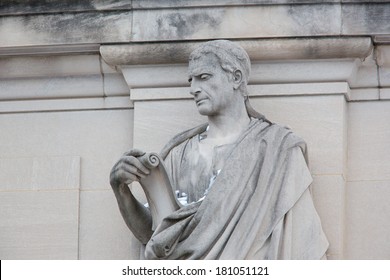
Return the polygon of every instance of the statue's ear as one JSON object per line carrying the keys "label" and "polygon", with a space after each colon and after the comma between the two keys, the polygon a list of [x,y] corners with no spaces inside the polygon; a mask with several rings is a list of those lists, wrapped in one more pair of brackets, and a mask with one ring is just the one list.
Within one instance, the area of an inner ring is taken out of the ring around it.
{"label": "statue's ear", "polygon": [[233,77],[234,89],[238,89],[243,81],[242,72],[238,69],[233,72]]}

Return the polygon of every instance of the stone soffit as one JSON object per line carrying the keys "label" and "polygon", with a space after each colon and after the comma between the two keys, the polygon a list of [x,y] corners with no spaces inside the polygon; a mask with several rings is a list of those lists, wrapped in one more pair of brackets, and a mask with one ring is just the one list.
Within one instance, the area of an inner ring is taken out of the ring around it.
{"label": "stone soffit", "polygon": [[[312,59],[333,59],[354,58],[365,59],[372,52],[373,44],[370,37],[324,37],[320,38],[296,38],[274,39],[255,39],[233,40],[241,45],[248,53],[252,61],[289,60]],[[187,42],[167,42],[145,43],[115,44],[117,45],[102,45],[100,48],[100,53],[107,64],[114,66],[131,65],[166,64],[172,64],[187,63],[189,53],[202,43],[202,41],[189,41]]]}

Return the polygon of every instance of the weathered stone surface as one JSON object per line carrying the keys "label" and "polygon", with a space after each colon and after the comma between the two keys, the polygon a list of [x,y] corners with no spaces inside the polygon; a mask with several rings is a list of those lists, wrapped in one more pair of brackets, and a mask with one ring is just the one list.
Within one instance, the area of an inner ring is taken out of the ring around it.
{"label": "weathered stone surface", "polygon": [[277,96],[301,96],[308,95],[306,96],[323,95],[344,95],[347,100],[350,98],[350,91],[347,82],[335,82],[333,83],[306,83],[284,84],[271,84],[249,85],[248,89],[250,92],[250,96],[266,97]]}
{"label": "weathered stone surface", "polygon": [[390,87],[390,46],[388,45],[384,45],[382,46],[378,46],[377,49],[377,58],[379,69],[379,75],[380,87]]}
{"label": "weathered stone surface", "polygon": [[[22,8],[20,0],[12,5],[4,5],[0,12],[14,14],[0,18],[1,48],[21,46],[39,46],[65,44],[81,44],[118,43],[146,41],[165,41],[189,39],[293,37],[321,36],[389,34],[389,27],[387,22],[389,6],[383,3],[367,4],[342,4],[338,1],[327,1],[319,3],[315,1],[288,1],[254,1],[238,2],[234,1],[224,2],[224,7],[213,1],[137,1],[133,3],[135,11],[124,1],[90,1],[73,3],[66,8],[59,1],[41,2],[33,1],[30,10]],[[37,13],[44,5],[47,9]],[[132,20],[134,12],[134,27],[132,31]]]}
{"label": "weathered stone surface", "polygon": [[[301,37],[314,36],[369,35],[389,34],[389,24],[387,20],[390,6],[375,0],[376,3],[354,3],[359,1],[346,1],[342,4],[339,0],[320,1],[294,1],[274,0],[264,1],[256,0],[238,1],[234,0],[219,2],[206,0],[202,1],[135,1],[131,4],[127,1],[108,1],[88,1],[67,3],[66,7],[61,1],[31,1],[26,5],[25,1],[12,1],[12,4],[4,3],[0,8],[0,14],[5,15],[0,20],[0,48],[23,46],[28,47],[67,44],[87,44],[165,41],[191,39],[238,38]],[[132,30],[133,14],[134,12],[134,29]],[[13,52],[19,50],[7,50]]]}
{"label": "weathered stone surface", "polygon": [[[336,38],[296,39],[253,39],[243,40],[241,39],[236,41],[246,50],[252,61],[274,60],[315,59],[350,58],[359,58],[364,59],[369,55],[373,48],[371,39],[366,37],[342,38]],[[188,57],[191,51],[197,47],[202,43],[196,42],[165,42],[163,43],[145,43],[139,44],[135,43],[124,45],[105,45],[100,47],[100,52],[104,60],[111,65],[133,65],[187,63]]]}
{"label": "weathered stone surface", "polygon": [[348,80],[349,84],[352,89],[367,88],[377,88],[379,85],[380,80],[378,75],[378,71],[376,63],[375,63],[371,65],[364,65],[366,64],[358,65],[357,66],[357,72],[352,74],[350,78]]}
{"label": "weathered stone surface", "polygon": [[250,84],[272,84],[295,83],[314,83],[323,82],[348,81],[357,69],[360,63],[358,59],[343,59],[341,60],[329,60],[315,61],[311,60],[291,61],[284,62],[280,61],[262,62],[253,64],[251,75]]}
{"label": "weathered stone surface", "polygon": [[76,156],[58,156],[56,157],[42,157],[34,158],[33,162],[32,177],[32,188],[35,190],[44,190],[67,189],[79,189],[80,185],[80,157]]}
{"label": "weathered stone surface", "polygon": [[[46,57],[35,56],[14,57],[16,56],[4,57],[0,59],[0,79],[1,83],[0,112],[46,111],[67,110],[75,109],[130,108],[132,105],[128,98],[110,98],[113,97],[129,97],[129,89],[122,75],[104,63],[98,55],[67,55],[55,56],[51,55]],[[23,101],[19,103],[15,102],[16,100]]]}
{"label": "weathered stone surface", "polygon": [[76,156],[60,156],[56,157],[26,157],[0,158],[0,190],[6,190],[11,191],[20,190],[35,190],[78,189],[80,184],[80,158]]}
{"label": "weathered stone surface", "polygon": [[82,191],[80,194],[80,228],[79,243],[80,241],[79,256],[80,259],[136,259],[139,257],[139,249],[132,247],[140,244],[135,242],[131,243],[132,234],[123,222],[116,204],[115,198],[111,190],[104,190],[100,191]]}
{"label": "weathered stone surface", "polygon": [[360,35],[365,34],[369,35],[388,34],[390,33],[390,5],[387,3],[367,3],[363,4],[348,4],[342,5],[342,24],[341,35]]}
{"label": "weathered stone surface", "polygon": [[320,215],[322,224],[325,232],[329,240],[330,244],[327,254],[328,259],[343,259],[344,255],[344,235],[345,215],[344,211],[345,205],[346,182],[341,174],[339,175],[320,175],[314,176],[311,188],[314,202],[319,215]]}
{"label": "weathered stone surface", "polygon": [[379,89],[380,93],[380,99],[383,100],[390,100],[390,88],[385,88],[383,89]]}
{"label": "weathered stone surface", "polygon": [[341,0],[338,2],[345,3],[367,3],[372,2],[379,3],[383,2],[385,3],[390,1],[388,0],[376,0],[372,1],[368,0]]}
{"label": "weathered stone surface", "polygon": [[14,79],[16,78],[55,77],[78,76],[87,76],[101,73],[99,59],[99,55],[63,55],[49,56],[24,56],[2,57],[0,59],[0,79],[10,78]]}
{"label": "weathered stone surface", "polygon": [[0,4],[0,15],[30,14],[39,13],[39,14],[44,13],[72,12],[102,10],[108,10],[131,9],[131,1],[121,0],[94,0],[72,1],[50,0],[31,0],[27,1],[21,0],[3,0]]}
{"label": "weathered stone surface", "polygon": [[[310,0],[195,0],[177,1],[179,0],[171,1],[151,0],[147,1],[141,0],[133,0],[132,3],[134,9],[145,8],[172,8],[185,7],[218,6],[233,6],[258,5],[269,5],[298,4],[318,4],[318,1]],[[321,3],[339,3],[341,0],[322,0]]]}
{"label": "weathered stone surface", "polygon": [[132,109],[133,105],[129,98],[129,97],[104,97],[100,98],[88,98],[66,99],[31,100],[5,101],[0,102],[0,114],[11,113],[52,112],[61,111],[59,112],[72,111],[99,110],[116,109]]}
{"label": "weathered stone surface", "polygon": [[373,41],[378,44],[389,44],[390,42],[390,35],[377,35],[373,37]]}
{"label": "weathered stone surface", "polygon": [[[178,10],[135,10],[133,16],[133,41],[152,41],[156,40],[163,41],[197,39],[234,38],[259,37],[319,36],[322,35],[331,36],[340,34],[341,19],[340,14],[340,6],[336,5],[306,5],[272,6],[236,7],[232,7],[200,9],[198,8]],[[245,17],[245,21],[241,20]]]}
{"label": "weathered stone surface", "polygon": [[22,16],[0,17],[0,36],[2,39],[0,42],[0,47],[29,46],[40,45],[90,43],[125,42],[131,40],[132,12],[124,12],[115,11],[102,13],[85,12],[81,13],[47,14],[28,16]]}
{"label": "weathered stone surface", "polygon": [[33,170],[32,158],[26,158],[20,157],[22,158],[0,158],[0,180],[1,184],[0,186],[0,190],[21,190],[32,189],[31,181]]}
{"label": "weathered stone surface", "polygon": [[390,64],[390,46],[388,45],[380,45],[376,47],[376,52],[378,64],[380,67],[385,66],[389,66]]}
{"label": "weathered stone surface", "polygon": [[[315,4],[318,2],[311,0],[235,0],[189,0],[183,1],[135,0],[131,1],[119,0],[98,0],[76,1],[66,2],[58,0],[43,1],[39,0],[28,1],[28,2],[21,0],[5,0],[0,3],[0,15],[19,15],[47,13],[70,12],[99,11],[122,10],[157,8],[178,8],[183,7],[222,6],[220,5],[229,6],[261,5],[280,4]],[[337,3],[341,0],[324,0],[320,3]]]}
{"label": "weathered stone surface", "polygon": [[86,109],[131,108],[132,104],[128,97],[129,89],[122,75],[114,70],[102,61],[100,56],[93,55],[64,55],[56,56],[52,55],[44,57],[38,56],[8,56],[0,59],[0,79],[1,83],[0,112],[20,112],[49,111]]}
{"label": "weathered stone surface", "polygon": [[67,191],[52,191],[36,192],[32,191],[16,192],[0,192],[0,203],[1,207],[0,216],[0,257],[2,260],[9,259],[77,259],[78,255],[79,190],[69,190]]}
{"label": "weathered stone surface", "polygon": [[[71,55],[88,54],[94,54],[98,53],[99,48],[99,44],[97,43],[82,44],[82,43],[54,45],[31,45],[31,42],[26,45],[3,47],[0,48],[0,56],[4,57],[13,56],[37,56],[41,55],[45,56],[58,55],[66,55],[73,54]],[[29,38],[29,35],[26,37]],[[20,42],[23,43],[23,41]]]}
{"label": "weathered stone surface", "polygon": [[365,102],[349,103],[348,135],[349,140],[348,147],[348,181],[375,180],[390,180],[390,174],[388,171],[388,164],[390,156],[390,148],[389,144],[390,134],[390,121],[386,121],[390,119],[390,101],[378,101],[376,102]]}
{"label": "weathered stone surface", "polygon": [[386,260],[390,258],[390,221],[387,216],[390,211],[389,197],[390,195],[390,181],[366,181],[348,182],[347,186],[346,215],[345,249],[347,259],[379,259]]}
{"label": "weathered stone surface", "polygon": [[[68,156],[79,155],[81,159],[80,185],[82,190],[91,189],[109,189],[108,175],[112,166],[121,154],[132,147],[133,111],[129,110],[100,110],[94,111],[39,113],[29,114],[3,114],[0,118],[0,126],[2,132],[0,150],[0,158],[38,157],[54,155],[59,156]],[[46,185],[46,179],[56,174],[48,174],[43,177],[43,181]],[[57,174],[62,178],[65,176],[65,172]],[[59,186],[64,182],[56,182],[54,186]]]}
{"label": "weathered stone surface", "polygon": [[116,73],[114,74],[103,74],[103,88],[104,96],[124,96],[128,97],[130,95],[129,88],[122,74]]}
{"label": "weathered stone surface", "polygon": [[2,84],[2,93],[1,100],[18,100],[39,98],[43,99],[54,98],[63,98],[96,97],[104,97],[103,86],[103,80],[101,75],[92,75],[90,76],[76,76],[58,77],[38,78],[0,79],[0,83]]}
{"label": "weathered stone surface", "polygon": [[351,92],[350,96],[351,96],[350,100],[353,101],[373,100],[379,100],[379,89],[377,88],[370,88],[366,89],[355,89],[351,90]]}
{"label": "weathered stone surface", "polygon": [[289,127],[307,142],[309,153],[310,170],[313,175],[338,174],[343,174],[345,157],[344,138],[345,99],[343,95],[337,96],[325,96],[311,97],[307,96],[285,97],[259,97],[250,99],[253,107],[266,116],[272,121]]}
{"label": "weathered stone surface", "polygon": [[[130,89],[130,95],[131,93],[131,89],[135,88],[158,87],[167,87],[188,86],[188,80],[187,67],[184,65],[163,65],[160,67],[156,67],[148,65],[143,66],[124,66],[120,68],[123,74],[127,84]],[[155,77],[151,80],[150,77]]]}

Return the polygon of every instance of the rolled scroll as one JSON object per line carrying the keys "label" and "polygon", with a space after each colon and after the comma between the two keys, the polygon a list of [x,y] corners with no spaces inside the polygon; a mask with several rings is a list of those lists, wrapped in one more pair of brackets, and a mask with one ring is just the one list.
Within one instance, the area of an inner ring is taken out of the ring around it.
{"label": "rolled scroll", "polygon": [[153,222],[152,229],[154,231],[164,218],[180,208],[180,204],[177,200],[172,188],[170,181],[164,166],[163,161],[157,153],[147,153],[138,158],[142,164],[150,170],[150,174],[145,177],[140,179],[140,184],[144,191],[149,205]]}

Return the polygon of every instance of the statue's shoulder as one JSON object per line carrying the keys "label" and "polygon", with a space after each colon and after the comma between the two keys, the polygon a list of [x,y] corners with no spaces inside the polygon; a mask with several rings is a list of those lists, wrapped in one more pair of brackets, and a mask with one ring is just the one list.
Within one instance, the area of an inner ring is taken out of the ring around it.
{"label": "statue's shoulder", "polygon": [[163,148],[160,152],[161,157],[165,160],[166,157],[173,148],[181,144],[192,137],[201,133],[205,131],[208,125],[207,122],[196,127],[189,129],[178,134],[173,137]]}
{"label": "statue's shoulder", "polygon": [[274,140],[276,138],[283,138],[289,135],[293,134],[293,131],[287,126],[276,123],[269,123],[271,124],[266,124],[266,125],[263,129],[263,133],[265,138]]}
{"label": "statue's shoulder", "polygon": [[288,149],[292,147],[299,146],[304,152],[306,149],[306,144],[304,140],[294,132],[292,130],[290,127],[282,125],[276,123],[272,123],[267,129],[267,131],[264,137],[267,142],[271,143],[275,146],[276,145],[283,149]]}

